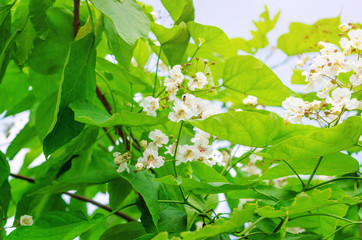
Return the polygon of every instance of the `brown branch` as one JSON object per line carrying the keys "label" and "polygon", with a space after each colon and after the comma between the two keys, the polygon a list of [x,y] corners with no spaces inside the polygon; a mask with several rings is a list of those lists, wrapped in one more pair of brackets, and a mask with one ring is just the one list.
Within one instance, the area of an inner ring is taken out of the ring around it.
{"label": "brown branch", "polygon": [[24,180],[30,183],[35,183],[35,179],[34,179],[30,177],[25,176],[17,174],[10,173],[10,177],[11,176],[18,179]]}
{"label": "brown branch", "polygon": [[106,109],[108,113],[112,115],[112,108],[110,104],[106,98],[105,97],[105,96],[100,89],[98,85],[97,85],[96,89],[96,93],[98,98],[102,103],[103,105]]}
{"label": "brown branch", "polygon": [[[62,194],[65,194],[73,198],[77,199],[81,201],[90,203],[96,206],[110,212],[113,212],[111,208],[109,207],[94,201],[94,200],[88,198],[75,194],[74,194],[67,192],[62,192]],[[118,212],[114,212],[114,214],[128,221],[137,221],[137,220],[121,212],[117,211]]]}
{"label": "brown branch", "polygon": [[[62,194],[65,194],[71,197],[79,200],[82,201],[90,203],[96,206],[112,213],[112,212],[116,215],[126,220],[127,221],[137,221],[137,220],[119,211],[113,212],[113,210],[109,207],[95,201],[91,199],[75,194],[74,194],[67,192],[62,192]],[[10,177],[11,176],[18,179],[24,180],[30,183],[35,183],[35,179],[33,178],[17,174],[10,173]]]}
{"label": "brown branch", "polygon": [[73,24],[73,28],[74,36],[75,38],[79,30],[80,26],[80,19],[79,15],[80,5],[80,0],[74,0],[74,11]]}

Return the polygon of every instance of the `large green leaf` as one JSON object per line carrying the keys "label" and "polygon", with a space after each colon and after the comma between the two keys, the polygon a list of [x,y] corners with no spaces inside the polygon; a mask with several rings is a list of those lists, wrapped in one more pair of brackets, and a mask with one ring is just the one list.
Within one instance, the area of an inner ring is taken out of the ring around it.
{"label": "large green leaf", "polygon": [[108,1],[98,0],[92,0],[92,2],[97,9],[104,13],[106,17],[110,19],[120,37],[126,42],[131,45],[135,43],[136,40],[142,37],[147,38],[150,28],[150,22],[144,13],[141,8],[135,1],[131,0],[125,0],[121,1],[113,0]]}
{"label": "large green leaf", "polygon": [[105,18],[104,21],[104,27],[106,31],[107,35],[109,49],[111,50],[116,58],[116,59],[120,65],[125,66],[126,68],[130,65],[133,51],[134,50],[134,46],[130,45],[123,40],[118,34],[114,26],[111,21],[107,18]]}
{"label": "large green leaf", "polygon": [[221,182],[213,182],[203,181],[197,180],[193,178],[182,178],[180,177],[176,178],[170,175],[162,177],[153,180],[164,184],[175,185],[179,185],[183,187],[196,193],[225,193],[230,191],[239,190],[243,190],[248,189],[256,184],[257,183],[246,184],[242,185],[238,184],[234,184],[223,181]]}
{"label": "large green leaf", "polygon": [[59,90],[57,104],[58,111],[55,112],[54,119],[57,118],[57,123],[51,126],[51,131],[44,140],[44,153],[48,155],[78,135],[84,127],[84,124],[75,121],[73,111],[67,106],[73,101],[80,99],[84,99],[91,100],[95,94],[96,83],[94,70],[95,68],[96,55],[94,43],[95,40],[92,32],[79,40],[72,43],[67,60],[64,68]]}
{"label": "large green leaf", "polygon": [[192,37],[196,45],[202,49],[206,49],[223,56],[226,58],[236,54],[236,51],[231,44],[231,42],[227,35],[220,29],[216,27],[212,26],[204,25],[190,21],[191,22],[187,22],[187,26]]}
{"label": "large green leaf", "polygon": [[173,20],[174,20],[175,24],[178,24],[183,21],[185,22],[189,21],[193,21],[195,16],[194,15],[194,11],[195,11],[192,0],[181,0],[177,1],[171,0],[161,0],[161,1],[163,5],[169,13]]}
{"label": "large green leaf", "polygon": [[[336,153],[329,155],[325,156],[322,161],[317,170],[316,175],[325,175],[329,176],[340,175],[359,171],[359,165],[358,161],[354,158],[348,155],[341,153]],[[305,158],[301,160],[299,159],[289,160],[288,162],[298,174],[311,174],[318,160],[317,158]],[[283,177],[287,176],[296,175],[287,164],[283,162],[267,170],[260,179],[271,179]]]}
{"label": "large green leaf", "polygon": [[56,211],[45,214],[38,219],[32,226],[23,226],[19,227],[10,234],[7,239],[11,240],[15,239],[34,240],[42,239],[57,240],[71,240],[75,238],[102,220],[102,216],[97,214],[92,219],[88,219],[83,213],[79,212],[66,212]]}
{"label": "large green leaf", "polygon": [[56,0],[30,0],[29,5],[29,16],[31,21],[34,28],[38,34],[39,38],[43,40],[46,38],[48,33],[47,16],[46,11],[52,6],[55,1]]}
{"label": "large green leaf", "polygon": [[311,25],[306,25],[308,24],[294,22],[290,24],[289,28],[289,32],[279,37],[277,47],[283,51],[288,55],[294,55],[309,52],[315,52],[321,50],[318,46],[318,42],[324,41],[338,45],[340,38],[338,35],[339,32],[338,27],[341,24],[339,16],[335,18],[322,19]]}
{"label": "large green leaf", "polygon": [[48,29],[47,36],[45,40],[38,38],[34,41],[34,47],[31,52],[26,63],[34,70],[40,73],[45,74],[52,74],[60,72],[63,69],[65,60],[66,60],[70,44],[73,42],[73,28],[72,24],[73,18],[72,12],[68,10],[63,8],[51,7],[47,12],[47,21]]}
{"label": "large green leaf", "polygon": [[0,151],[0,192],[1,190],[0,207],[1,211],[0,212],[0,238],[3,239],[5,232],[3,226],[6,224],[7,214],[8,209],[11,198],[10,186],[8,180],[10,172],[10,168],[7,160],[5,155]]}
{"label": "large green leaf", "polygon": [[14,59],[18,65],[23,65],[27,60],[29,56],[34,45],[32,44],[37,37],[37,33],[34,28],[32,23],[28,16],[29,14],[29,0],[23,0],[19,2],[19,3],[14,14],[13,26],[18,29],[23,29],[23,31],[16,37],[15,41],[16,47],[13,56]]}
{"label": "large green leaf", "polygon": [[254,112],[241,111],[243,112],[230,112],[218,114],[210,117],[202,121],[192,121],[190,123],[198,128],[222,139],[230,141],[230,142],[248,146],[259,147],[265,147],[272,143],[273,140],[277,135],[283,124],[281,120],[277,115],[272,113],[268,115]]}
{"label": "large green leaf", "polygon": [[160,43],[163,51],[167,58],[170,65],[173,66],[177,64],[181,64],[185,62],[186,58],[185,54],[189,42],[190,36],[185,23],[180,23],[180,25],[175,25],[170,29],[164,27],[155,23],[151,23],[151,28],[152,32],[156,35],[157,39]]}
{"label": "large green leaf", "polygon": [[142,226],[142,224],[138,222],[128,222],[130,223],[123,224],[119,224],[112,227],[107,230],[101,235],[100,240],[111,240],[120,238],[120,237],[125,240],[133,240],[141,236],[146,233],[146,232]]}
{"label": "large green leaf", "polygon": [[115,113],[111,115],[85,100],[74,101],[69,107],[74,111],[76,121],[100,127],[111,127],[119,125],[131,127],[138,126],[149,126],[156,125],[164,123],[168,121],[167,117],[158,118],[139,113],[126,111],[127,110],[121,110],[120,113]]}
{"label": "large green leaf", "polygon": [[20,102],[23,97],[26,96],[29,91],[29,85],[27,81],[27,75],[17,67],[13,61],[8,65],[6,73],[4,77],[3,81],[0,86],[0,113],[11,108],[13,106]]}
{"label": "large green leaf", "polygon": [[11,35],[11,12],[10,12],[13,5],[13,4],[9,5],[6,5],[0,6],[0,85],[1,83],[3,78],[9,62],[10,60],[10,50],[12,47],[14,40],[18,33],[17,31]]}
{"label": "large green leaf", "polygon": [[227,60],[225,64],[223,78],[223,84],[225,87],[243,94],[255,96],[258,98],[258,104],[262,104],[276,106],[280,106],[283,101],[292,94],[292,91],[284,85],[274,72],[262,62],[252,56],[245,55],[243,56],[236,56]]}
{"label": "large green leaf", "polygon": [[288,160],[295,159],[303,159],[329,155],[352,147],[358,143],[358,140],[362,133],[362,117],[351,116],[342,123],[332,128],[319,130],[306,135],[295,136],[287,139],[277,144],[267,151],[265,155],[272,158],[276,158]]}
{"label": "large green leaf", "polygon": [[150,172],[146,171],[136,171],[135,167],[130,166],[130,172],[124,172],[120,175],[127,180],[131,184],[135,191],[141,195],[145,202],[149,211],[152,216],[153,223],[157,226],[159,218],[158,194],[161,185],[157,182],[153,181],[154,176]]}
{"label": "large green leaf", "polygon": [[214,224],[208,225],[198,231],[190,232],[184,232],[180,235],[186,240],[200,240],[205,239],[209,237],[215,236],[221,233],[232,233],[236,231],[240,231],[240,230],[246,222],[250,221],[254,214],[255,204],[246,204],[244,208],[240,207],[234,210],[232,216],[228,219],[224,219],[224,218],[216,220]]}

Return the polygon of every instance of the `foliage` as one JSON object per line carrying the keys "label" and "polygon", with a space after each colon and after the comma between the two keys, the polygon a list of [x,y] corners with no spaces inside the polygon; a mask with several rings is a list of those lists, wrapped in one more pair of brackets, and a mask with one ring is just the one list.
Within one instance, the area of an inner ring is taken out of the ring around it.
{"label": "foliage", "polygon": [[[362,196],[360,166],[356,156],[362,149],[361,89],[362,69],[361,63],[362,31],[359,24],[340,25],[340,17],[320,20],[311,25],[292,23],[288,32],[279,37],[276,47],[288,56],[321,51],[316,60],[306,68],[307,58],[302,56],[291,76],[291,83],[305,85],[306,93],[296,92],[285,86],[273,70],[257,57],[259,51],[272,51],[267,36],[277,23],[280,13],[270,17],[267,7],[256,22],[250,41],[240,38],[230,39],[221,29],[195,22],[195,9],[192,0],[161,0],[174,23],[170,29],[158,23],[151,6],[132,0],[93,0],[87,1],[19,0],[0,4],[0,112],[5,119],[23,112],[30,113],[29,120],[0,156],[0,239],[143,239],[229,239],[233,236],[239,239],[354,239],[359,237]],[[9,162],[20,156],[21,149],[28,149],[18,173],[10,171]],[[101,193],[107,193],[108,204],[101,204],[92,198]],[[231,213],[216,212],[216,208],[223,204],[229,207]],[[285,108],[284,119],[272,110]],[[98,208],[90,215],[87,203],[94,204]],[[36,166],[40,156],[46,159]],[[248,54],[240,56],[238,49]]]}

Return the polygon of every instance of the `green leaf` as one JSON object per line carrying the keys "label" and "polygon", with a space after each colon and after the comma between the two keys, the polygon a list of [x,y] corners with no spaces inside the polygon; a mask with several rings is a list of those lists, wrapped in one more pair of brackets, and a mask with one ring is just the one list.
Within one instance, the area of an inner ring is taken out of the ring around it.
{"label": "green leaf", "polygon": [[0,151],[0,190],[1,194],[0,203],[0,207],[1,211],[0,212],[0,238],[4,239],[3,238],[5,235],[5,231],[3,227],[6,223],[7,217],[8,208],[12,197],[11,196],[10,186],[8,180],[10,172],[10,168],[8,162],[5,155]]}
{"label": "green leaf", "polygon": [[304,85],[308,83],[305,82],[306,77],[301,75],[303,74],[301,73],[305,70],[293,68],[293,74],[291,78],[291,84],[300,84]]}
{"label": "green leaf", "polygon": [[139,193],[143,198],[152,216],[153,223],[157,226],[159,218],[158,199],[158,195],[160,184],[154,181],[153,180],[154,176],[147,171],[139,171],[134,172],[135,168],[136,167],[130,166],[130,173],[124,172],[120,175],[127,180],[131,184],[135,191]]}
{"label": "green leaf", "polygon": [[193,21],[195,16],[194,15],[195,10],[193,5],[193,1],[191,0],[181,0],[177,1],[169,0],[161,0],[161,1],[163,5],[169,13],[176,25],[183,21],[184,22]]}
{"label": "green leaf", "polygon": [[241,185],[239,184],[234,184],[226,182],[212,182],[202,181],[196,180],[192,178],[176,178],[170,175],[167,176],[155,179],[153,180],[164,184],[174,185],[178,185],[182,186],[186,189],[190,190],[196,193],[223,193],[235,190],[243,190],[248,189],[255,185],[255,183]]}
{"label": "green leaf", "polygon": [[26,96],[29,91],[29,85],[27,81],[27,75],[18,68],[12,60],[8,67],[5,75],[3,81],[0,86],[0,113],[11,108],[13,106],[20,102],[23,97]]}
{"label": "green leaf", "polygon": [[172,66],[186,62],[186,57],[185,53],[189,42],[190,36],[188,32],[186,24],[182,22],[180,25],[174,25],[171,29],[166,28],[161,25],[155,23],[151,23],[151,28],[152,32],[156,35],[157,39],[160,43],[163,51],[167,58],[170,65]]}
{"label": "green leaf", "polygon": [[80,100],[74,102],[70,104],[70,108],[74,111],[76,121],[100,127],[111,127],[119,125],[131,127],[138,126],[149,126],[156,125],[164,123],[168,121],[167,117],[158,118],[139,113],[123,110],[119,113],[115,113],[111,115],[85,100]]}
{"label": "green leaf", "polygon": [[258,49],[266,47],[268,44],[268,40],[266,34],[273,29],[279,17],[280,13],[280,11],[272,18],[274,19],[270,19],[269,12],[267,6],[265,6],[265,11],[259,15],[259,22],[253,21],[256,28],[256,30],[252,30],[251,33],[253,37],[252,39],[248,40],[246,40],[242,38],[235,38],[231,39],[233,46],[237,49],[243,50],[244,51],[248,53],[255,53],[259,50]]}
{"label": "green leaf", "polygon": [[107,191],[109,195],[109,203],[111,208],[114,209],[119,209],[122,203],[130,193],[132,191],[132,187],[128,181],[127,181],[123,178],[116,178],[116,179],[109,181]]}
{"label": "green leaf", "polygon": [[306,25],[308,24],[294,22],[290,24],[289,28],[289,32],[279,37],[277,47],[283,51],[288,55],[295,55],[303,53],[319,51],[318,42],[323,41],[334,44],[338,45],[340,37],[338,35],[339,32],[338,27],[341,24],[339,16],[335,18],[323,19],[318,21],[311,25]]}
{"label": "green leaf", "polygon": [[192,37],[194,41],[197,46],[202,49],[206,49],[210,51],[218,54],[224,56],[225,59],[236,54],[236,51],[231,44],[231,42],[227,35],[220,29],[216,27],[212,26],[204,25],[190,21],[191,22],[187,22],[187,26]]}
{"label": "green leaf", "polygon": [[281,106],[282,101],[283,101],[292,94],[292,91],[284,85],[274,72],[262,62],[252,56],[245,55],[243,56],[236,56],[227,60],[224,67],[223,84],[225,87],[243,94],[255,96],[258,98],[258,104],[262,104],[276,106]]}
{"label": "green leaf", "polygon": [[[354,158],[348,155],[341,153],[335,153],[330,155],[324,156],[317,170],[316,175],[325,175],[329,176],[340,175],[359,171],[359,165],[358,161]],[[313,170],[318,160],[317,158],[305,158],[301,161],[300,159],[289,160],[288,162],[298,174],[305,174],[307,175],[314,171]],[[283,162],[267,170],[260,179],[273,179],[282,177],[296,175],[287,164]]]}
{"label": "green leaf", "polygon": [[33,240],[43,239],[56,240],[71,240],[78,236],[102,220],[101,215],[95,215],[92,219],[88,219],[83,213],[79,212],[66,212],[56,211],[45,214],[38,219],[32,226],[21,226],[16,229],[6,238],[10,240],[16,239]]}
{"label": "green leaf", "polygon": [[240,208],[234,209],[233,213],[231,218],[227,219],[220,219],[216,220],[214,224],[207,225],[203,228],[198,231],[190,232],[186,232],[180,233],[184,240],[198,240],[205,239],[209,237],[215,236],[221,233],[232,233],[236,231],[240,231],[240,228],[253,217],[255,208],[255,204],[246,204],[244,208]]}
{"label": "green leaf", "polygon": [[136,44],[136,46],[133,52],[133,56],[139,67],[144,67],[148,61],[149,58],[152,53],[152,50],[148,43],[149,42],[142,39],[139,39]]}
{"label": "green leaf", "polygon": [[17,36],[19,32],[17,30],[15,33],[11,34],[11,9],[13,5],[13,4],[9,5],[6,5],[0,6],[0,34],[1,32],[0,39],[0,85],[1,83],[10,60],[10,49],[11,49],[14,42],[15,37]]}
{"label": "green leaf", "polygon": [[158,223],[158,227],[159,231],[166,231],[170,233],[186,231],[187,219],[187,215],[185,211],[181,211],[180,208],[175,207],[171,206],[167,206],[167,207],[161,210],[159,214],[160,214],[160,219]]}
{"label": "green leaf", "polygon": [[47,156],[76,136],[80,133],[84,126],[84,124],[75,121],[73,111],[67,106],[73,101],[80,99],[84,99],[91,100],[95,94],[96,83],[94,70],[95,68],[96,55],[94,43],[95,39],[93,34],[88,34],[83,38],[72,43],[67,60],[64,68],[59,90],[57,104],[58,106],[56,111],[54,117],[58,119],[55,126],[51,126],[52,130],[44,140],[44,153]]}
{"label": "green leaf", "polygon": [[329,155],[352,147],[358,143],[358,140],[362,133],[362,117],[351,116],[342,123],[332,128],[319,130],[306,135],[295,136],[287,139],[277,144],[268,150],[264,155],[272,158],[276,158],[288,160],[295,159],[303,159]]}
{"label": "green leaf", "polygon": [[100,240],[111,240],[116,239],[122,236],[122,240],[133,240],[141,236],[146,233],[146,232],[142,226],[142,224],[138,222],[128,222],[130,223],[123,224],[119,224],[112,227],[107,230],[101,235]]}
{"label": "green leaf", "polygon": [[47,16],[46,11],[52,6],[55,1],[56,0],[30,0],[29,5],[29,16],[31,21],[34,28],[38,34],[39,38],[43,40],[47,37],[48,29],[47,20],[46,22]]}
{"label": "green leaf", "polygon": [[153,236],[152,240],[167,240],[168,238],[168,234],[169,236],[168,232],[162,232],[158,233],[154,238]]}
{"label": "green leaf", "polygon": [[260,147],[265,147],[272,143],[273,140],[277,135],[283,124],[281,120],[277,115],[272,113],[268,115],[254,112],[241,111],[243,112],[230,112],[214,115],[202,121],[192,121],[191,124],[198,128],[222,139],[235,143],[247,146]]}
{"label": "green leaf", "polygon": [[111,21],[107,18],[105,18],[104,21],[104,27],[106,31],[107,35],[109,49],[112,51],[117,60],[119,64],[127,68],[128,68],[131,62],[132,55],[134,48],[134,46],[130,45],[121,38],[118,34],[114,26]]}
{"label": "green leaf", "polygon": [[131,0],[124,0],[120,1],[114,0],[107,1],[99,0],[92,0],[92,2],[96,8],[104,14],[113,24],[119,36],[127,43],[131,45],[135,43],[135,41],[142,37],[146,39],[148,38],[148,34],[150,30],[150,22],[139,5],[135,1]]}
{"label": "green leaf", "polygon": [[35,126],[29,123],[18,133],[18,134],[11,143],[7,149],[6,153],[9,158],[9,159],[13,159],[15,156],[21,149],[29,147],[29,143],[37,141],[38,142],[36,130]]}
{"label": "green leaf", "polygon": [[47,10],[47,19],[48,29],[47,36],[45,40],[38,38],[34,41],[34,47],[31,52],[26,63],[34,70],[39,73],[46,74],[52,74],[60,72],[64,67],[64,63],[66,60],[70,45],[74,41],[73,32],[73,27],[72,23],[73,19],[73,14],[69,10],[62,8],[52,7]]}
{"label": "green leaf", "polygon": [[33,47],[33,42],[37,37],[37,33],[34,28],[31,21],[28,17],[29,13],[29,0],[23,0],[19,2],[19,3],[14,14],[13,26],[17,29],[23,29],[23,31],[16,37],[15,41],[16,47],[13,55],[15,62],[19,65],[24,65],[28,58],[30,54]]}

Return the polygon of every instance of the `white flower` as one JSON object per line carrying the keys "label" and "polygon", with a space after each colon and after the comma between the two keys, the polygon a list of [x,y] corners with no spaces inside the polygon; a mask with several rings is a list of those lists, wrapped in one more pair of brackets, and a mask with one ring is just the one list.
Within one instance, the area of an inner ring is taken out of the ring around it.
{"label": "white flower", "polygon": [[349,55],[351,53],[352,49],[351,50],[352,46],[352,42],[347,39],[348,38],[342,37],[339,42],[340,45],[343,50],[343,52],[345,55]]}
{"label": "white flower", "polygon": [[331,109],[334,113],[339,114],[342,110],[343,106],[344,107],[348,110],[353,110],[359,107],[359,102],[356,98],[351,100],[351,92],[349,89],[345,88],[336,88],[332,93],[332,98],[328,97],[325,102],[332,104],[333,107]]}
{"label": "white flower", "polygon": [[192,79],[188,82],[188,86],[190,90],[194,91],[197,87],[197,89],[201,89],[206,85],[208,84],[207,78],[202,72],[198,72],[197,74],[196,72],[196,78]]}
{"label": "white flower", "polygon": [[301,121],[304,116],[306,110],[309,110],[309,107],[302,99],[293,97],[288,97],[287,99],[282,102],[282,106],[288,110],[284,112],[284,117],[285,121],[293,123],[300,123]]}
{"label": "white flower", "polygon": [[330,82],[331,81],[324,80],[323,83],[324,86],[322,91],[317,93],[317,96],[322,99],[324,99],[328,97],[329,97],[329,93],[331,89],[332,90],[335,86],[336,85]]}
{"label": "white flower", "polygon": [[248,104],[253,105],[251,106],[256,106],[257,104],[257,97],[249,95],[244,99],[243,98],[243,103],[247,105]]}
{"label": "white flower", "polygon": [[195,143],[200,140],[205,139],[209,140],[208,139],[212,136],[209,133],[205,132],[198,128],[194,127],[193,130],[195,131],[195,135],[194,136],[191,140],[191,142]]}
{"label": "white flower", "polygon": [[195,146],[185,145],[181,145],[183,146],[179,146],[176,159],[176,165],[178,165],[182,162],[184,162],[198,160],[200,156],[200,152]]}
{"label": "white flower", "polygon": [[138,162],[135,166],[137,170],[141,170],[145,167],[144,166],[143,164],[139,162],[139,164]]}
{"label": "white flower", "polygon": [[250,158],[250,162],[254,164],[256,161],[259,161],[263,159],[263,157],[253,154],[252,154],[248,157]]}
{"label": "white flower", "polygon": [[181,101],[178,99],[177,98],[174,102],[173,110],[175,111],[169,113],[168,117],[171,121],[178,122],[182,120],[187,120],[192,119],[190,118],[196,115],[194,109],[191,109]]}
{"label": "white flower", "polygon": [[255,175],[259,175],[259,177],[262,173],[262,170],[255,166],[256,165],[250,164],[252,165],[246,165],[241,168],[241,170],[247,172],[249,176]]}
{"label": "white flower", "polygon": [[170,154],[172,157],[174,155],[176,146],[176,142],[174,142],[174,143],[168,146],[166,146],[167,152],[166,150],[165,154]]}
{"label": "white flower", "polygon": [[154,98],[151,96],[149,96],[145,98],[144,101],[139,104],[141,108],[142,107],[143,107],[143,111],[145,111],[147,115],[154,116],[155,118],[156,114],[157,116],[156,111],[159,107],[159,100],[158,98]]}
{"label": "white flower", "polygon": [[357,30],[352,30],[348,32],[348,35],[351,41],[351,43],[353,47],[359,49],[357,50],[362,50],[362,29],[355,29]]}
{"label": "white flower", "polygon": [[29,226],[33,225],[33,220],[32,216],[28,215],[24,215],[20,217],[20,225]]}
{"label": "white flower", "polygon": [[202,120],[207,118],[213,115],[221,113],[222,111],[220,107],[213,104],[211,104],[211,102],[204,100],[199,104],[199,108],[201,112],[201,114],[200,119]]}
{"label": "white flower", "polygon": [[322,103],[322,102],[317,100],[313,100],[313,102],[306,104],[309,106],[309,110],[318,110],[320,107]]}
{"label": "white flower", "polygon": [[158,168],[164,165],[164,161],[162,157],[157,155],[159,154],[158,153],[155,149],[151,148],[147,148],[143,153],[143,157],[139,157],[137,161],[139,162],[137,163],[142,163],[147,169],[152,168]]}
{"label": "white flower", "polygon": [[304,61],[302,60],[298,60],[296,63],[297,66],[302,67],[304,66]]}
{"label": "white flower", "polygon": [[167,144],[169,140],[169,139],[161,130],[157,129],[154,130],[149,133],[149,137],[153,142],[153,144],[157,147],[162,147],[162,145]]}
{"label": "white flower", "polygon": [[317,85],[323,82],[323,78],[321,74],[319,73],[314,73],[312,74],[307,71],[303,71],[301,75],[306,77],[305,82],[307,82],[307,86],[302,90],[306,92],[311,92],[316,90],[316,85]]}
{"label": "white flower", "polygon": [[287,179],[286,177],[282,177],[282,178],[273,179],[272,183],[273,182],[275,187],[279,187],[280,188],[284,187],[287,183]]}
{"label": "white flower", "polygon": [[171,79],[177,83],[181,83],[183,81],[184,77],[184,76],[181,71],[182,67],[181,65],[175,65],[170,71],[169,69],[169,73],[171,77]]}
{"label": "white flower", "polygon": [[347,23],[343,23],[339,25],[338,29],[342,32],[347,32],[350,28],[350,27]]}
{"label": "white flower", "polygon": [[122,162],[124,163],[120,163],[118,168],[117,171],[119,173],[123,172],[123,171],[127,170],[128,174],[129,173],[129,169],[127,163],[128,162]]}
{"label": "white flower", "polygon": [[304,228],[294,227],[288,227],[287,226],[286,231],[290,233],[297,234],[304,232],[305,230]]}

